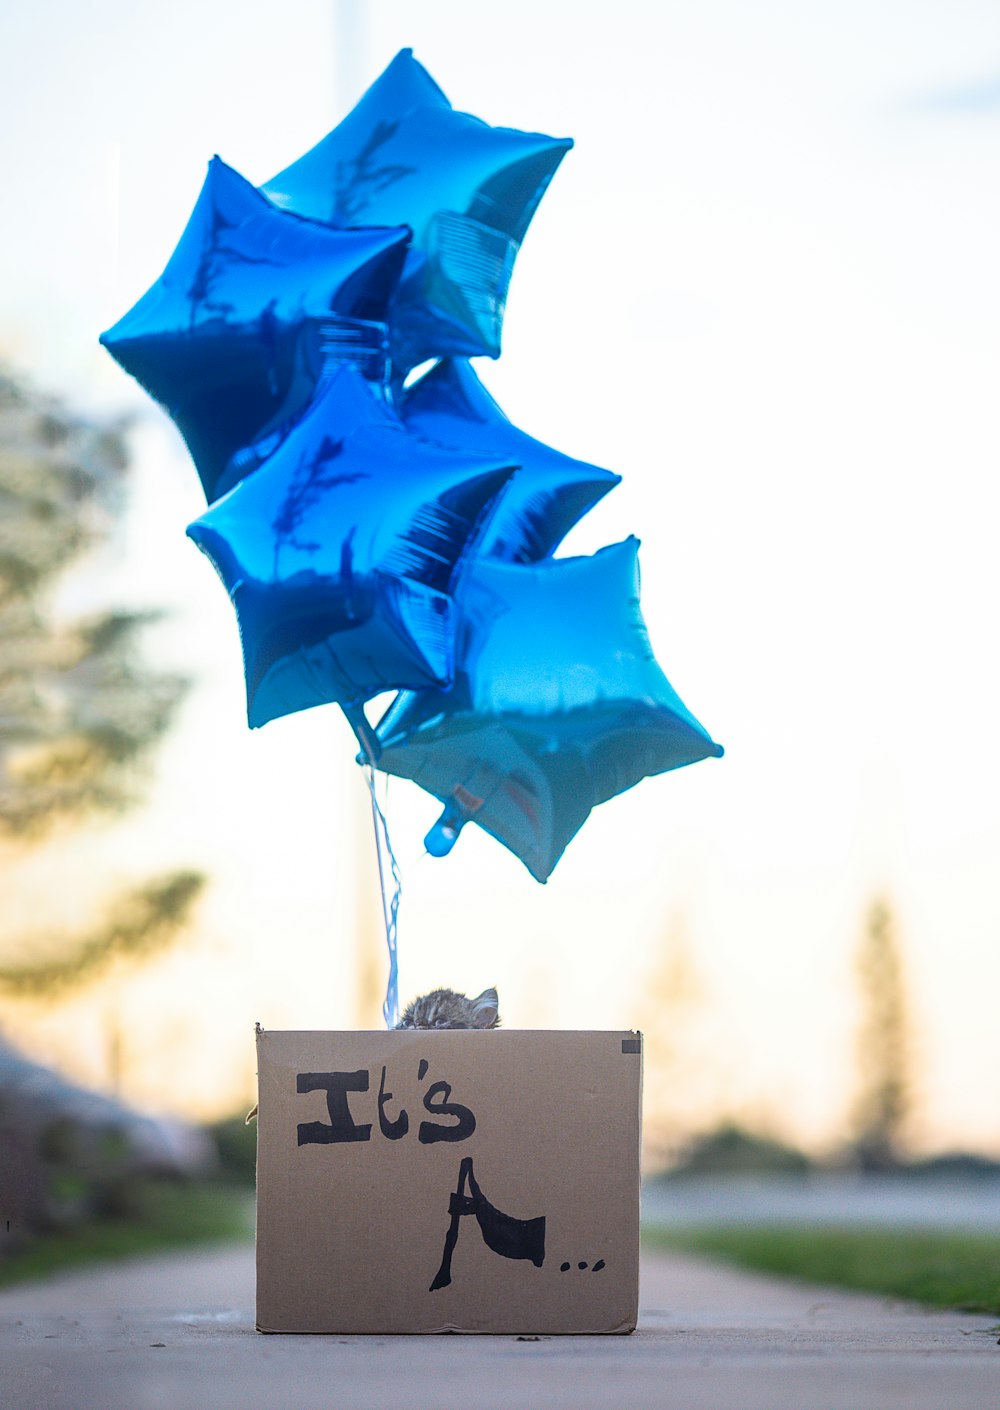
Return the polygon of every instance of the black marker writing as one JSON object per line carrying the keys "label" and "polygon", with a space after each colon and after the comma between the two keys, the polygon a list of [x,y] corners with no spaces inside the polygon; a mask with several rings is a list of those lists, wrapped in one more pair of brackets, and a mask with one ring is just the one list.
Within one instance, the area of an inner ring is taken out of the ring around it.
{"label": "black marker writing", "polygon": [[[329,1122],[315,1120],[297,1123],[297,1145],[370,1142],[374,1123],[357,1121],[349,1103],[348,1093],[369,1093],[374,1073],[362,1068],[353,1072],[304,1072],[296,1075],[296,1091],[300,1094],[325,1091]],[[446,1081],[440,1080],[430,1084],[422,1097],[423,1106],[430,1119],[420,1121],[417,1135],[420,1144],[467,1140],[476,1130],[476,1116],[468,1106],[451,1100],[453,1087]],[[406,1107],[400,1106],[394,1118],[387,1108],[396,1100],[388,1087],[388,1068],[382,1064],[379,1074],[377,1101],[378,1126],[382,1136],[390,1140],[399,1140],[410,1132],[410,1120]],[[418,1078],[423,1081],[428,1065],[425,1058],[419,1064]]]}
{"label": "black marker writing", "polygon": [[460,1219],[468,1215],[475,1215],[485,1244],[494,1252],[506,1258],[530,1260],[535,1267],[542,1267],[545,1254],[545,1216],[528,1219],[520,1219],[510,1215],[492,1205],[482,1192],[474,1175],[472,1157],[464,1157],[460,1163],[457,1187],[449,1199],[450,1224],[446,1232],[442,1261],[429,1290],[436,1291],[451,1284],[452,1256],[457,1242]]}
{"label": "black marker writing", "polygon": [[364,1069],[354,1072],[318,1072],[297,1074],[296,1089],[298,1094],[325,1089],[330,1120],[329,1124],[317,1121],[299,1123],[297,1129],[297,1145],[363,1142],[371,1140],[371,1123],[357,1124],[352,1117],[347,1098],[347,1092],[366,1092],[369,1088],[369,1073]]}
{"label": "black marker writing", "polygon": [[[476,1130],[476,1117],[468,1107],[450,1101],[452,1089],[450,1083],[439,1081],[432,1084],[424,1095],[423,1102],[425,1109],[431,1114],[455,1118],[455,1124],[446,1126],[423,1120],[419,1128],[418,1139],[423,1144],[430,1144],[444,1141],[453,1142],[467,1139]],[[432,1099],[441,1095],[445,1099],[438,1103]]]}
{"label": "black marker writing", "polygon": [[394,1121],[390,1121],[385,1115],[385,1107],[388,1102],[393,1100],[392,1093],[385,1090],[387,1068],[382,1065],[378,1099],[378,1112],[380,1129],[383,1135],[392,1140],[399,1139],[406,1135],[409,1128],[409,1117],[406,1109],[401,1109],[399,1115]]}

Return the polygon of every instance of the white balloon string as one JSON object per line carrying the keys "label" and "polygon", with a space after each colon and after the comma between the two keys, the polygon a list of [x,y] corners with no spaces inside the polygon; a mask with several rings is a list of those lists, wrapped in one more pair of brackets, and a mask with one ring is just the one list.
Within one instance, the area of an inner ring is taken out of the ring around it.
{"label": "white balloon string", "polygon": [[[366,770],[370,795],[383,914],[389,962],[386,996],[383,1006],[383,1017],[387,1028],[392,1029],[398,1020],[398,957],[397,953],[398,913],[401,895],[401,880],[396,858],[392,848],[386,818],[377,798],[374,764],[369,763]],[[393,896],[389,897],[383,857],[383,840],[391,872]]]}

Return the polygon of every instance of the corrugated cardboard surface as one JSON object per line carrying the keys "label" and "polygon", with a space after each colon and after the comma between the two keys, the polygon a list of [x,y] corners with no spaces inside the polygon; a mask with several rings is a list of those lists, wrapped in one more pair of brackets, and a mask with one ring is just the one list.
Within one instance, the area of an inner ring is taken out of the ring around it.
{"label": "corrugated cardboard surface", "polygon": [[258,1032],[257,1326],[262,1332],[403,1333],[453,1331],[532,1334],[629,1332],[635,1327],[638,1301],[639,1171],[642,1042],[634,1033],[512,1031]]}

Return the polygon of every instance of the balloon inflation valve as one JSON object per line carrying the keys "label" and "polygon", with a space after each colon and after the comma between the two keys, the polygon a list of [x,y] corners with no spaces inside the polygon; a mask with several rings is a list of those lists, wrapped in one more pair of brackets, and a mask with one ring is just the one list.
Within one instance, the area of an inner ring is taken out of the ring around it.
{"label": "balloon inflation valve", "polygon": [[460,831],[461,823],[457,826],[450,820],[440,819],[430,830],[425,837],[424,841],[427,852],[434,857],[442,857],[448,855],[452,849]]}

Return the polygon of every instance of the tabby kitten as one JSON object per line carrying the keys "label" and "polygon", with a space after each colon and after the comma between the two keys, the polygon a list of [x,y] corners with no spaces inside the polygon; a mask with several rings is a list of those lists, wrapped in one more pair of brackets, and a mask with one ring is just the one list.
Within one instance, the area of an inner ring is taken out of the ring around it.
{"label": "tabby kitten", "polygon": [[396,1026],[397,1029],[488,1029],[497,1027],[499,1023],[497,990],[489,987],[473,1000],[465,995],[446,988],[439,988],[415,999],[406,1008]]}

